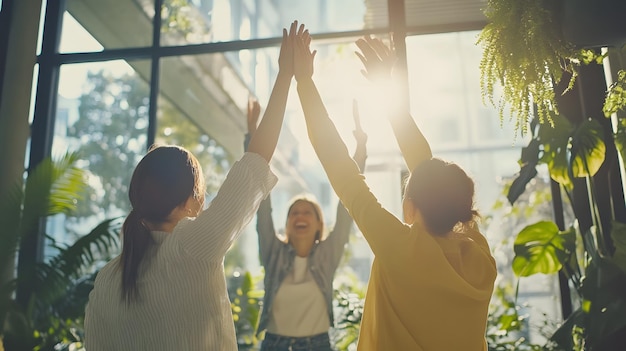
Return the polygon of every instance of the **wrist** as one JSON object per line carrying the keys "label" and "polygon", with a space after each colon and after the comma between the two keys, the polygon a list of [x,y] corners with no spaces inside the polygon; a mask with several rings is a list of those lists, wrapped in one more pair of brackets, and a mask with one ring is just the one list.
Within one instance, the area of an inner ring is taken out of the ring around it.
{"label": "wrist", "polygon": [[287,72],[284,70],[279,69],[277,77],[277,81],[279,79],[289,80],[293,77],[293,73]]}
{"label": "wrist", "polygon": [[313,82],[312,76],[303,76],[301,77],[296,77],[296,82],[299,84],[312,84]]}

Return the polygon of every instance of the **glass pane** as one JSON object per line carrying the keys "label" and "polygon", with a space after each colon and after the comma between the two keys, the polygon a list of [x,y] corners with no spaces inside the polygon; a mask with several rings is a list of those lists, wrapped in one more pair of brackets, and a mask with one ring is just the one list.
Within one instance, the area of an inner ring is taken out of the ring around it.
{"label": "glass pane", "polygon": [[515,138],[514,125],[505,120],[501,125],[497,111],[489,105],[483,104],[479,81],[480,77],[479,64],[481,56],[481,49],[475,45],[477,32],[461,32],[407,37],[407,51],[409,66],[409,78],[412,104],[414,114],[435,149],[463,149],[494,147],[510,147]]}
{"label": "glass pane", "polygon": [[[216,54],[170,57],[161,60],[161,72],[160,97],[175,109],[179,119],[187,119],[209,137],[223,147],[229,158],[238,158],[243,152],[243,137],[245,125],[244,111],[248,97],[254,90],[253,69],[249,61],[242,65],[238,53]],[[162,105],[159,114],[159,137],[163,137],[173,133],[177,133],[177,127],[171,125],[172,119],[168,114],[167,105]],[[277,53],[277,49],[269,51]]]}
{"label": "glass pane", "polygon": [[62,66],[60,72],[59,98],[57,107],[52,154],[61,155],[69,150],[81,152],[79,166],[88,172],[88,192],[79,203],[77,217],[67,221],[66,226],[83,234],[101,220],[127,214],[130,206],[128,200],[128,187],[133,170],[138,161],[146,153],[149,100],[149,86],[146,78],[150,71],[150,63],[146,61],[112,61],[105,63],[75,64]]}
{"label": "glass pane", "polygon": [[[482,186],[478,192],[477,202],[480,209],[484,211],[489,209],[495,202],[502,189],[498,188],[493,189],[489,188],[497,179],[515,174],[519,169],[520,146],[523,141],[515,137],[514,124],[507,120],[501,122],[496,109],[488,104],[483,103],[480,88],[480,77],[479,64],[481,57],[481,48],[475,45],[477,32],[449,33],[408,37],[406,41],[412,114],[430,143],[434,155],[448,160],[449,156],[473,154],[478,156],[466,159],[450,160],[457,162],[472,174]],[[489,159],[483,159],[489,155],[497,155],[500,157]]]}
{"label": "glass pane", "polygon": [[78,52],[99,51],[103,49],[109,49],[135,47],[143,47],[152,45],[152,24],[154,13],[154,2],[150,0],[110,0],[106,1],[96,0],[67,0],[66,8],[67,12],[64,19],[61,42],[61,52]]}
{"label": "glass pane", "polygon": [[287,26],[295,19],[306,24],[312,34],[344,31],[361,30],[367,28],[386,26],[388,21],[367,22],[365,1],[359,0],[350,0],[336,1],[320,0],[294,3],[286,0],[261,0],[257,1],[247,0],[234,1],[226,0],[164,0],[162,15],[162,45],[178,45],[264,38],[277,37],[282,36],[282,28]]}

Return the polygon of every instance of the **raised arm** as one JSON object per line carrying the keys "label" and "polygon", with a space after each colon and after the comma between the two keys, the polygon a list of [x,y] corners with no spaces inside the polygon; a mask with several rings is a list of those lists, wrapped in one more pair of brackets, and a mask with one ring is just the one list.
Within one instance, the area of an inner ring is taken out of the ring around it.
{"label": "raised arm", "polygon": [[306,30],[302,35],[298,34],[298,38],[303,38],[295,41],[294,54],[296,63],[294,73],[297,83],[297,90],[305,117],[309,137],[319,158],[331,181],[337,178],[332,175],[335,168],[327,166],[330,164],[351,164],[348,171],[358,174],[360,171],[357,165],[350,157],[346,146],[337,131],[333,122],[329,119],[327,111],[312,78],[313,70],[313,64],[316,51],[310,51],[309,47],[311,39]]}
{"label": "raised arm", "polygon": [[279,71],[273,88],[262,120],[251,139],[248,148],[248,152],[252,152],[258,154],[269,162],[273,156],[283,121],[286,108],[288,93],[293,75],[293,45],[298,24],[295,20],[291,25],[288,33],[286,29],[283,29],[283,37],[279,57]]}
{"label": "raised arm", "polygon": [[367,151],[366,147],[367,141],[368,136],[362,128],[360,121],[360,117],[357,100],[355,99],[353,102],[353,117],[355,125],[355,129],[353,132],[356,142],[356,148],[354,153],[353,158],[357,164],[362,174],[365,169],[365,164],[367,156]]}
{"label": "raised arm", "polygon": [[[260,261],[263,266],[267,266],[268,261],[274,248],[278,246],[280,242],[276,235],[272,217],[271,198],[269,194],[261,203],[257,212],[257,221],[256,228],[258,236],[259,252]],[[255,134],[260,114],[260,105],[256,99],[249,99],[247,114],[247,128],[248,132],[245,137],[243,149],[247,151],[250,138]]]}
{"label": "raised arm", "polygon": [[309,138],[334,190],[361,230],[377,257],[385,257],[391,261],[398,255],[398,247],[408,247],[403,241],[410,239],[408,235],[395,235],[391,237],[387,233],[408,233],[410,227],[406,226],[392,214],[382,207],[367,186],[357,164],[350,156],[347,148],[329,117],[316,87],[312,79],[315,51],[311,52],[309,48],[310,38],[307,33],[302,40],[296,40],[294,51],[295,68],[294,73],[297,83],[298,92],[305,117]]}
{"label": "raised arm", "polygon": [[[432,152],[426,139],[408,111],[408,103],[402,101],[399,96],[393,96],[389,98],[391,105],[389,118],[395,137],[410,172],[421,162],[432,158]],[[364,64],[363,75],[374,84],[379,94],[383,98],[390,92],[397,95],[406,94],[393,88],[393,75],[404,72],[398,72],[394,51],[388,47],[379,39],[366,36],[357,40],[356,44],[361,51],[355,53]],[[395,74],[391,74],[395,68]]]}
{"label": "raised arm", "polygon": [[[332,253],[330,259],[333,270],[337,267],[343,255],[346,243],[348,242],[352,228],[353,221],[344,205],[339,201],[337,209],[335,224],[331,233],[325,243],[330,246],[329,250]],[[360,123],[360,119],[357,101],[353,100],[353,116],[355,124],[355,129],[353,132],[356,142],[356,148],[352,158],[356,163],[362,173],[364,172],[367,155],[366,142],[367,144],[367,136]]]}

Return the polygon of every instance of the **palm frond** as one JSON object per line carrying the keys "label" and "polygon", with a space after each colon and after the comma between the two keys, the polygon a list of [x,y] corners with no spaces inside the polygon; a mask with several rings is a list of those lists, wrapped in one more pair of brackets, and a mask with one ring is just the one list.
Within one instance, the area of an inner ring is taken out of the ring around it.
{"label": "palm frond", "polygon": [[98,260],[107,260],[119,247],[119,236],[121,225],[121,217],[104,220],[98,225],[88,234],[78,239],[74,244],[63,250],[50,261],[50,265],[55,266],[67,276],[76,277],[82,276],[86,270]]}

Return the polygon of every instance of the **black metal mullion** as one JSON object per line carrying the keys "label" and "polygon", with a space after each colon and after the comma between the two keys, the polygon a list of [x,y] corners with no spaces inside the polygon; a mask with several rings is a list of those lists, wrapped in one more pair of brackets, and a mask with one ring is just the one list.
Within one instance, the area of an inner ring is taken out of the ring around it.
{"label": "black metal mullion", "polygon": [[404,0],[388,0],[388,18],[390,30],[394,38],[392,38],[395,51],[396,59],[398,60],[396,64],[404,75],[395,77],[400,85],[399,93],[402,94],[402,103],[406,105],[405,107],[406,111],[410,110],[409,88],[408,75],[408,69],[406,43],[406,20]]}
{"label": "black metal mullion", "polygon": [[149,117],[147,143],[148,148],[154,144],[156,136],[157,122],[158,100],[160,81],[160,58],[159,54],[161,27],[161,9],[163,0],[155,0],[154,6],[153,31],[153,38],[151,54],[151,71],[150,86],[149,109]]}
{"label": "black metal mullion", "polygon": [[[34,110],[34,117],[31,127],[30,152],[28,170],[29,172],[51,154],[52,140],[54,129],[54,122],[56,115],[57,93],[59,82],[59,74],[58,51],[60,39],[63,15],[65,7],[65,0],[46,1],[46,7],[42,41],[42,48],[39,60],[39,69]],[[20,246],[18,264],[18,276],[28,276],[28,272],[34,269],[36,263],[43,261],[46,225],[45,220],[41,220],[37,231],[23,237]],[[19,304],[26,307],[34,289],[34,281],[21,280],[16,290],[16,299]]]}
{"label": "black metal mullion", "polygon": [[[58,55],[58,59],[61,64],[95,62],[123,59],[149,59],[156,55],[161,58],[166,57],[189,55],[219,53],[244,50],[261,49],[274,46],[279,46],[283,37],[274,37],[268,38],[197,44],[175,46],[157,47],[148,47],[108,49],[98,52],[72,53],[65,53]],[[390,32],[390,28],[380,28],[376,29],[328,33],[312,34],[317,44],[322,44],[343,41],[349,38],[357,38],[369,34],[384,34]]]}

